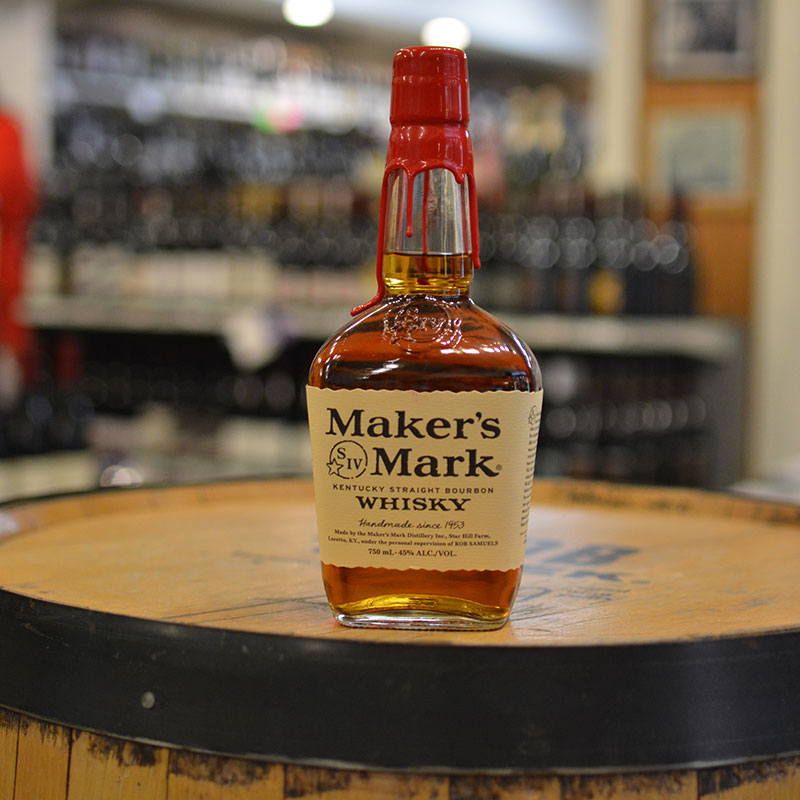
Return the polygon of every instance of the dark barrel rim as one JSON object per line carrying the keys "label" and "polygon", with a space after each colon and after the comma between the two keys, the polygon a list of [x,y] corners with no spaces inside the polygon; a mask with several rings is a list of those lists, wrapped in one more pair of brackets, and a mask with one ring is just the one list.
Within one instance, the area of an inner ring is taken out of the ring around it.
{"label": "dark barrel rim", "polygon": [[142,619],[58,604],[0,589],[0,705],[73,728],[93,730],[118,737],[222,754],[280,761],[395,770],[515,772],[552,771],[588,772],[707,766],[800,752],[800,630],[746,637],[629,645],[513,647],[359,642],[234,631]]}

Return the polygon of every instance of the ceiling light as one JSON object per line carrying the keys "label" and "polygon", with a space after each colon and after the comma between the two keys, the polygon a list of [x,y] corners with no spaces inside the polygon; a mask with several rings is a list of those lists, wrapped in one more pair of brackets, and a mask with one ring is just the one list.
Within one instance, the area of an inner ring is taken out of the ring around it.
{"label": "ceiling light", "polygon": [[422,43],[431,46],[444,46],[465,49],[471,41],[471,33],[467,25],[462,21],[456,18],[446,17],[440,17],[429,20],[423,27],[420,34]]}
{"label": "ceiling light", "polygon": [[305,27],[314,27],[323,25],[330,21],[334,13],[334,7],[333,0],[284,0],[282,10],[284,18],[293,25]]}

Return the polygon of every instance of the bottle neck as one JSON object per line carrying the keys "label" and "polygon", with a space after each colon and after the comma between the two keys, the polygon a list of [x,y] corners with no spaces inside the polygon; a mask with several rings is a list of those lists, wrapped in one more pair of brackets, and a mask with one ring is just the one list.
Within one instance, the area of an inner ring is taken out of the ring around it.
{"label": "bottle neck", "polygon": [[388,295],[421,293],[455,297],[468,295],[473,268],[472,247],[472,221],[470,211],[470,183],[464,179],[459,180],[453,170],[438,167],[409,174],[405,169],[395,169],[387,174],[382,249],[382,280]]}
{"label": "bottle neck", "polygon": [[[479,268],[477,208],[471,139],[465,121],[457,123],[442,120],[410,124],[392,124],[382,189],[377,268],[378,291],[371,301],[351,311],[354,315],[371,308],[387,294],[418,292],[455,296],[467,294],[472,267]],[[384,263],[390,272],[391,290],[386,284]],[[442,281],[431,282],[431,274],[442,275]]]}

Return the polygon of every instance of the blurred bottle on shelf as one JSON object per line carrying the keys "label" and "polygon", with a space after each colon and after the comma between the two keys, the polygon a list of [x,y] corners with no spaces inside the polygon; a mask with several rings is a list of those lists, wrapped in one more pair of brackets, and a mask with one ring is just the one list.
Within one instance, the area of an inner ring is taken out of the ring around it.
{"label": "blurred bottle on shelf", "polygon": [[694,313],[695,289],[696,280],[694,255],[695,241],[695,232],[689,221],[686,197],[679,187],[674,187],[672,194],[671,213],[668,221],[661,226],[661,230],[654,243],[659,280],[658,293],[661,301],[660,310],[661,314],[688,315]]}
{"label": "blurred bottle on shelf", "polygon": [[[130,36],[88,29],[79,23],[64,25],[58,36],[55,156],[36,238],[58,256],[44,260],[38,285],[55,285],[77,294],[117,297],[165,295],[199,301],[350,302],[361,290],[356,270],[375,248],[375,215],[363,215],[357,188],[362,164],[373,159],[386,131],[371,127],[385,95],[386,78],[308,47],[300,51],[274,37],[211,39],[202,46],[183,37]],[[595,199],[583,176],[588,137],[585,113],[562,88],[550,84],[475,92],[476,139],[483,139],[487,158],[481,246],[491,281],[476,278],[476,298],[488,306],[517,312],[616,315],[686,315],[693,311],[693,234],[686,220],[684,198],[676,190],[672,219],[658,227],[646,216],[642,195],[632,191]]]}
{"label": "blurred bottle on shelf", "polygon": [[[259,261],[280,272],[279,282],[261,281],[259,299],[350,302],[362,291],[354,271],[375,251],[375,210],[365,218],[357,191],[360,163],[371,160],[386,138],[387,75],[344,61],[335,61],[313,48],[298,49],[274,37],[218,37],[203,43],[139,30],[137,40],[110,29],[92,30],[78,14],[73,24],[63,23],[56,52],[56,164],[48,184],[48,204],[38,227],[39,241],[50,244],[64,264],[58,283],[67,292],[114,297],[156,293],[176,295],[182,270],[173,266],[189,250],[208,280],[193,280],[185,293],[214,284],[232,300],[242,299],[238,287],[259,282],[238,273],[257,273]],[[484,181],[514,217],[512,231],[506,231],[495,260],[497,304],[532,310],[518,291],[519,273],[532,267],[552,291],[527,291],[544,311],[551,309],[549,294],[558,294],[553,246],[539,237],[533,248],[508,239],[523,238],[535,192],[540,185],[574,180],[581,173],[586,136],[583,113],[560,87],[547,85],[534,89],[518,87],[477,92],[473,104],[476,119],[484,117],[489,167],[496,179]],[[225,251],[225,258],[199,258],[200,251]],[[213,282],[211,262],[224,277]],[[492,215],[498,210],[489,197],[484,197]],[[210,289],[198,299],[213,299]]]}
{"label": "blurred bottle on shelf", "polygon": [[676,194],[671,218],[660,226],[646,216],[642,197],[633,191],[597,197],[578,180],[539,186],[534,216],[510,212],[483,217],[481,245],[490,278],[484,287],[480,274],[476,277],[476,292],[481,301],[490,307],[523,313],[555,313],[572,315],[685,316],[694,313],[694,234],[686,218],[684,199]]}
{"label": "blurred bottle on shelf", "polygon": [[93,413],[93,408],[90,400],[80,389],[83,365],[83,346],[81,340],[73,334],[63,333],[56,337],[53,346],[53,370],[52,415],[49,431],[49,450],[78,450],[86,447],[86,434],[88,425]]}
{"label": "blurred bottle on shelf", "polygon": [[[357,64],[333,62],[310,49],[300,54],[275,37],[199,42],[182,37],[139,39],[77,27],[65,27],[57,37],[53,167],[46,176],[34,232],[35,256],[27,279],[30,293],[46,297],[69,295],[135,315],[136,304],[197,310],[257,305],[280,307],[353,306],[364,294],[359,265],[372,259],[377,246],[376,201],[362,187],[380,183],[366,178],[385,142],[386,77]],[[587,135],[583,111],[557,86],[475,91],[472,104],[479,169],[482,135],[486,143],[488,180],[480,175],[480,228],[483,270],[476,275],[474,296],[481,305],[525,314],[682,315],[693,313],[694,238],[684,197],[676,191],[669,220],[657,225],[648,218],[643,197],[635,191],[595,197],[583,174]],[[89,419],[107,415],[129,421],[155,407],[169,410],[192,435],[221,429],[226,420],[247,420],[230,441],[243,442],[257,424],[302,423],[305,417],[303,382],[317,342],[295,342],[258,369],[240,370],[214,336],[161,336],[151,331],[143,335],[107,334],[69,339],[48,333],[35,380],[25,383],[25,401],[6,403],[0,413],[0,454],[84,446]],[[540,474],[705,485],[711,440],[691,363],[659,359],[650,366],[634,358],[582,358],[571,355],[544,365],[565,385],[561,396],[552,390],[559,380],[549,374],[538,469]]]}
{"label": "blurred bottle on shelf", "polygon": [[544,474],[590,479],[672,485],[705,486],[709,481],[710,449],[712,444],[705,403],[697,390],[698,366],[691,361],[672,357],[648,358],[613,356],[599,357],[556,355],[543,359],[542,370],[550,388],[543,412],[542,449],[546,454],[536,467]]}
{"label": "blurred bottle on shelf", "polygon": [[81,388],[82,353],[80,341],[69,333],[50,336],[38,335],[34,338],[24,365],[19,391],[12,402],[5,401],[0,407],[0,456],[5,457],[30,455],[84,449],[86,445],[86,431],[93,412],[91,403]]}
{"label": "blurred bottle on shelf", "polygon": [[[238,125],[223,125],[209,120],[166,121],[138,127],[120,120],[121,111],[80,107],[67,110],[56,118],[57,159],[47,182],[46,200],[35,231],[44,261],[37,260],[36,287],[82,296],[111,298],[174,297],[204,302],[309,300],[309,286],[319,298],[331,293],[347,303],[357,292],[354,269],[366,260],[374,247],[375,225],[361,213],[349,178],[366,145],[360,133],[337,136],[302,131],[290,137],[270,137]],[[286,168],[282,176],[271,174],[276,155]],[[277,283],[276,272],[279,266],[286,272]]]}

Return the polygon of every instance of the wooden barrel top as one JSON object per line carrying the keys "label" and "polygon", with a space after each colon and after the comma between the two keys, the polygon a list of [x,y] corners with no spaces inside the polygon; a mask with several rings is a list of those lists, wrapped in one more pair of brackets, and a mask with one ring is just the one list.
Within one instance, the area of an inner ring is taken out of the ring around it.
{"label": "wooden barrel top", "polygon": [[484,632],[417,632],[341,628],[331,617],[321,584],[311,483],[293,480],[118,491],[28,502],[0,508],[0,634],[6,657],[0,660],[0,705],[78,728],[220,753],[315,763],[364,765],[390,769],[591,770],[722,763],[800,752],[800,507],[703,492],[536,480],[524,575],[510,623],[501,630]]}

